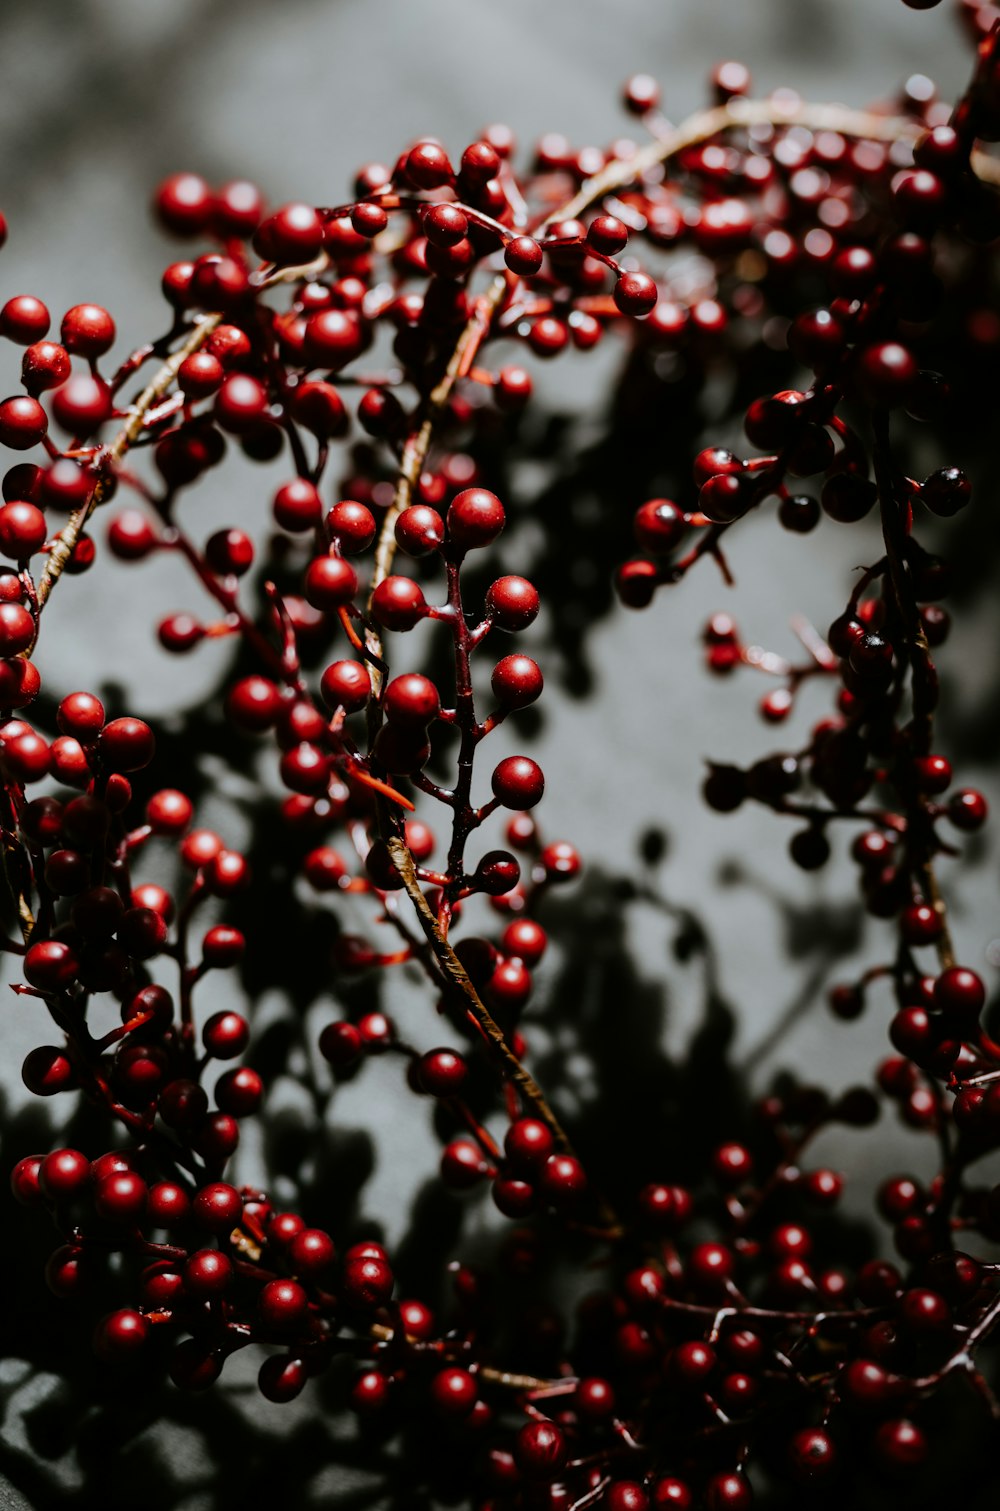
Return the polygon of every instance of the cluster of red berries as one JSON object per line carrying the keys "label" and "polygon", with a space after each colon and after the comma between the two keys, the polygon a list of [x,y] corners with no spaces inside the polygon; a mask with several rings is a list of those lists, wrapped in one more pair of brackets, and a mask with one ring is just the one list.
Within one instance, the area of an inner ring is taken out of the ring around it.
{"label": "cluster of red berries", "polygon": [[[600,150],[545,136],[520,174],[509,129],[494,125],[455,160],[433,139],[360,169],[348,203],[267,209],[255,185],[177,174],[158,189],[154,209],[167,232],[211,246],[163,272],[169,329],[101,375],[117,329],[103,308],[73,307],[50,341],[50,313],[35,296],[15,295],[0,310],[0,334],[23,347],[22,393],[0,402],[0,444],[40,455],[5,472],[0,528],[0,820],[13,919],[0,944],[23,968],[16,992],[49,1016],[51,1041],[30,1052],[22,1079],[37,1097],[76,1093],[106,1115],[106,1145],[25,1155],[11,1175],[16,1201],[48,1212],[60,1236],[45,1273],[54,1296],[80,1305],[113,1280],[119,1304],[95,1323],[98,1358],[196,1391],[214,1384],[234,1351],[258,1347],[263,1396],[286,1403],[328,1367],[353,1359],[343,1398],[379,1443],[416,1422],[463,1477],[459,1495],[484,1508],[743,1511],[759,1486],[883,1483],[949,1453],[934,1413],[953,1376],[997,1410],[979,1347],[1000,1319],[1000,1187],[969,1171],[1000,1148],[1000,1046],[989,1033],[984,979],[957,961],[934,863],[987,819],[985,799],[954,779],[935,737],[936,649],[947,637],[948,566],[913,534],[925,514],[946,520],[970,502],[970,480],[943,456],[917,478],[898,459],[943,414],[960,375],[934,366],[950,319],[973,366],[1000,341],[965,273],[1000,234],[999,170],[978,144],[1000,138],[1000,53],[992,5],[961,7],[979,48],[972,85],[954,110],[912,79],[894,114],[809,107],[787,92],[756,102],[741,64],[713,71],[713,106],[677,131],[661,119],[652,80],[630,80],[624,103],[653,139]],[[806,871],[823,867],[845,823],[865,909],[895,927],[891,958],[829,994],[833,1015],[851,1021],[882,993],[893,1056],[847,1093],[788,1083],[756,1105],[753,1135],[718,1142],[694,1177],[664,1143],[660,1182],[596,1181],[532,1071],[533,972],[547,952],[549,893],[582,870],[574,844],[546,839],[534,817],[546,777],[526,754],[476,764],[482,742],[543,694],[543,669],[509,637],[530,629],[542,609],[537,586],[503,562],[508,540],[520,562],[520,511],[490,470],[498,436],[513,437],[533,391],[529,363],[618,338],[656,383],[690,382],[753,347],[779,376],[744,411],[751,456],[707,444],[670,489],[634,509],[637,556],[617,569],[620,600],[639,609],[709,556],[729,579],[723,537],[751,512],[769,509],[795,535],[880,514],[884,547],[825,636],[802,621],[803,665],[746,643],[729,615],[713,615],[702,639],[714,675],[749,667],[776,678],[760,713],[784,725],[807,678],[836,679],[835,709],[787,752],[709,769],[703,796],[717,813],[754,801],[794,821],[791,858]],[[205,977],[254,963],[255,881],[246,855],[197,822],[188,793],[144,785],[159,766],[150,725],[77,690],[42,725],[43,611],[61,576],[93,566],[92,515],[114,499],[106,546],[125,563],[172,551],[187,561],[212,613],[173,612],[156,629],[165,651],[186,656],[208,637],[240,645],[221,711],[232,730],[265,746],[279,783],[285,875],[325,932],[325,971],[345,987],[402,968],[428,985],[448,1033],[428,1022],[409,1033],[371,1000],[324,1024],[317,1044],[334,1086],[378,1055],[401,1062],[401,1084],[434,1102],[442,1184],[455,1193],[487,1187],[504,1227],[495,1262],[510,1315],[500,1324],[487,1270],[456,1257],[437,1297],[400,1299],[386,1248],[355,1230],[329,1232],[226,1175],[267,1088],[251,1063],[254,1030],[241,1011],[202,1012]],[[886,1099],[941,1152],[933,1176],[887,1175],[874,1196],[897,1262],[847,1243],[834,1217],[844,1178],[803,1155],[825,1129],[873,1125]],[[183,515],[187,490],[235,446],[250,460],[284,465],[263,533],[233,525],[198,543]],[[572,1313],[516,1301],[554,1263],[587,1268],[597,1252],[607,1277]],[[492,358],[502,341],[519,341],[526,365]],[[500,845],[478,837],[502,810]],[[365,909],[365,934],[346,929],[353,906]],[[134,874],[154,855],[156,882]]]}

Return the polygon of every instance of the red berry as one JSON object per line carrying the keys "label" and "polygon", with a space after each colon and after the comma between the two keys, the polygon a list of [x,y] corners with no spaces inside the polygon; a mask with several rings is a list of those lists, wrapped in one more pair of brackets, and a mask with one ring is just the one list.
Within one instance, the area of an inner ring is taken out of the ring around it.
{"label": "red berry", "polygon": [[324,234],[322,221],[313,207],[300,203],[291,203],[282,207],[261,224],[254,238],[254,246],[265,259],[286,265],[308,264],[316,259],[322,249]]}
{"label": "red berry", "polygon": [[19,345],[28,346],[43,339],[47,334],[50,323],[49,311],[42,301],[31,295],[21,295],[9,299],[0,310],[0,334]]}
{"label": "red berry", "polygon": [[338,541],[342,551],[352,554],[364,551],[373,541],[376,531],[376,523],[371,511],[363,504],[348,500],[337,502],[327,515],[326,523],[332,537]]}
{"label": "red berry", "polygon": [[52,413],[58,424],[70,435],[89,436],[109,418],[112,408],[112,399],[109,389],[101,380],[89,374],[79,373],[72,376],[55,391],[52,400]]}
{"label": "red berry", "polygon": [[318,525],[322,517],[322,503],[319,493],[314,484],[305,479],[297,478],[279,488],[274,496],[272,508],[276,521],[282,528],[294,532],[305,532]]}
{"label": "red berry", "polygon": [[404,164],[406,176],[417,188],[427,190],[439,187],[451,181],[454,171],[443,148],[437,143],[428,141],[419,143],[410,150],[405,159]]}
{"label": "red berry", "polygon": [[202,1039],[206,1052],[215,1059],[232,1059],[243,1053],[249,1040],[249,1025],[243,1016],[234,1012],[223,1010],[212,1015],[205,1023],[202,1033]]}
{"label": "red berry", "polygon": [[533,622],[537,615],[539,606],[539,596],[536,588],[524,578],[516,576],[506,576],[498,579],[490,586],[486,598],[487,611],[499,628],[510,631],[517,631],[525,628]]}
{"label": "red berry", "polygon": [[343,1286],[345,1299],[352,1305],[366,1310],[384,1305],[389,1301],[394,1283],[391,1269],[384,1258],[357,1255],[346,1257],[343,1272]]}
{"label": "red berry", "polygon": [[862,349],[857,359],[856,373],[858,385],[864,398],[871,404],[877,406],[894,406],[904,403],[911,393],[918,375],[917,363],[908,349],[896,342],[889,341]]}
{"label": "red berry", "polygon": [[421,674],[411,673],[394,678],[386,687],[384,695],[384,705],[386,716],[390,722],[404,729],[423,730],[437,717],[441,706],[439,693],[434,683]]}
{"label": "red berry", "polygon": [[388,629],[398,631],[406,631],[412,629],[426,613],[426,605],[423,593],[419,585],[410,579],[400,576],[389,576],[379,583],[372,597],[372,611],[378,622]]}
{"label": "red berry", "polygon": [[102,759],[113,772],[130,772],[142,769],[151,763],[155,750],[155,739],[149,726],[141,720],[129,716],[110,721],[100,733],[99,748]]}
{"label": "red berry", "polygon": [[467,1371],[457,1367],[449,1367],[439,1371],[433,1378],[430,1385],[431,1399],[436,1409],[446,1416],[463,1418],[468,1416],[475,1405],[478,1393],[474,1376]]}
{"label": "red berry", "polygon": [[544,792],[544,776],[537,764],[528,757],[514,756],[502,760],[493,772],[492,787],[494,795],[503,806],[518,811],[530,809],[540,801]]}
{"label": "red berry", "polygon": [[116,332],[114,322],[106,310],[95,304],[83,304],[72,307],[62,319],[60,334],[62,343],[68,352],[93,360],[104,354],[114,342]]}
{"label": "red berry", "polygon": [[425,1091],[436,1097],[446,1097],[458,1094],[465,1083],[468,1073],[468,1067],[463,1057],[452,1050],[444,1048],[425,1053],[417,1063],[417,1073],[420,1084]]}
{"label": "red berry", "polygon": [[196,1300],[211,1300],[223,1294],[230,1286],[233,1276],[233,1264],[226,1255],[214,1249],[202,1249],[192,1254],[184,1264],[183,1271],[185,1289]]}
{"label": "red berry", "polygon": [[223,1182],[211,1182],[199,1190],[192,1203],[192,1215],[199,1226],[216,1233],[227,1233],[238,1224],[243,1210],[243,1199],[235,1188]]}
{"label": "red berry", "polygon": [[655,305],[658,297],[656,285],[649,276],[640,272],[626,272],[619,277],[614,290],[614,302],[622,314],[637,317],[648,315]]}
{"label": "red berry", "polygon": [[508,268],[518,276],[529,277],[540,271],[543,260],[542,248],[534,238],[526,235],[512,237],[506,244],[504,250],[504,259]]}
{"label": "red berry", "polygon": [[515,1440],[514,1454],[518,1467],[527,1478],[534,1480],[550,1480],[564,1467],[567,1457],[567,1447],[563,1433],[554,1423],[544,1420],[530,1421],[520,1429]]}
{"label": "red berry", "polygon": [[62,1148],[48,1155],[42,1160],[38,1172],[38,1182],[45,1195],[53,1202],[71,1200],[84,1192],[89,1186],[90,1180],[91,1162],[85,1155],[74,1149]]}
{"label": "red berry", "polygon": [[440,547],[444,540],[444,523],[439,513],[428,505],[418,504],[404,509],[398,517],[394,530],[395,538],[401,549],[411,556],[420,557]]}
{"label": "red berry", "polygon": [[330,664],[323,673],[321,681],[321,691],[325,702],[332,708],[343,707],[347,713],[357,712],[365,706],[371,693],[371,678],[366,666],[361,662],[350,660],[341,660]]}
{"label": "red berry", "polygon": [[157,189],[154,199],[154,210],[166,229],[179,236],[195,236],[207,228],[213,207],[213,196],[206,181],[194,173],[178,173],[165,180]]}
{"label": "red berry", "polygon": [[140,1221],[146,1209],[147,1195],[146,1183],[137,1173],[126,1170],[108,1176],[97,1183],[94,1193],[94,1206],[99,1217],[111,1222],[135,1225]]}
{"label": "red berry", "polygon": [[314,559],[307,570],[305,582],[305,597],[312,606],[325,611],[337,609],[350,602],[357,591],[357,577],[352,567],[343,558],[330,555]]}
{"label": "red berry", "polygon": [[0,444],[15,450],[29,449],[40,442],[47,430],[48,420],[45,411],[37,399],[26,396],[15,396],[0,402]]}
{"label": "red berry", "polygon": [[274,1334],[292,1333],[299,1329],[308,1316],[308,1295],[298,1282],[288,1279],[278,1279],[265,1283],[258,1295],[257,1310],[261,1323],[267,1332]]}
{"label": "red berry", "polygon": [[459,493],[452,502],[447,515],[447,526],[450,540],[462,550],[475,549],[487,546],[497,537],[504,527],[505,513],[502,503],[493,493],[481,488],[470,488]]}
{"label": "red berry", "polygon": [[134,1358],[142,1352],[149,1335],[149,1325],[140,1312],[129,1309],[121,1309],[104,1317],[98,1325],[94,1335],[94,1348],[101,1359],[109,1363],[124,1363]]}

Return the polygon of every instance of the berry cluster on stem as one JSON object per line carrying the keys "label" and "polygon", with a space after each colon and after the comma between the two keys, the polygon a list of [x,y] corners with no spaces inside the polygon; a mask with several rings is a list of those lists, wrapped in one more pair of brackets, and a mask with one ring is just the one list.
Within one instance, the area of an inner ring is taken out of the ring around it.
{"label": "berry cluster on stem", "polygon": [[[466,1502],[485,1508],[742,1511],[758,1490],[890,1483],[949,1453],[934,1414],[957,1380],[994,1439],[1000,1410],[983,1356],[1000,1315],[1000,1187],[981,1174],[1000,1146],[1000,1046],[989,1031],[985,984],[953,930],[937,870],[988,817],[981,792],[955,783],[938,734],[936,650],[948,637],[948,565],[917,533],[970,503],[971,480],[945,456],[914,477],[982,336],[969,311],[970,277],[1000,238],[1000,167],[984,146],[1000,139],[1000,32],[993,5],[959,5],[978,52],[970,87],[953,108],[915,80],[892,110],[806,104],[788,90],[755,101],[742,64],[715,68],[712,104],[677,128],[664,121],[652,80],[629,80],[623,102],[651,139],[596,149],[545,136],[520,172],[510,129],[493,125],[453,160],[435,139],[411,143],[394,165],[364,164],[343,204],[266,207],[256,186],[179,173],[159,187],[154,209],[168,233],[209,247],[164,269],[168,329],[110,369],[116,323],[103,307],[75,305],[50,340],[50,313],[35,295],[14,295],[0,308],[0,335],[22,348],[21,391],[0,403],[0,445],[29,454],[4,473],[0,524],[0,824],[12,926],[0,945],[23,968],[17,1002],[51,1026],[21,1072],[36,1097],[78,1096],[104,1114],[105,1146],[26,1154],[11,1173],[16,1201],[53,1221],[59,1240],[45,1271],[53,1296],[84,1308],[113,1269],[119,1304],[94,1321],[98,1358],[195,1392],[213,1385],[238,1349],[260,1349],[259,1390],[274,1403],[299,1397],[310,1378],[350,1362],[344,1399],[369,1431],[386,1437],[414,1422],[445,1446]],[[702,634],[709,671],[771,677],[760,715],[784,726],[808,681],[831,688],[832,712],[765,760],[712,762],[702,792],[716,814],[756,802],[791,822],[790,856],[805,872],[821,869],[846,830],[865,910],[888,925],[884,959],[828,996],[839,1021],[888,1003],[890,1057],[845,1094],[792,1083],[758,1102],[753,1135],[721,1138],[695,1179],[665,1140],[656,1181],[598,1180],[533,1066],[530,1013],[552,895],[582,871],[577,843],[546,836],[535,816],[547,779],[530,755],[482,756],[487,739],[543,695],[530,629],[543,607],[538,587],[503,559],[520,503],[498,484],[497,445],[514,446],[532,397],[532,365],[607,341],[692,386],[726,362],[755,381],[742,421],[749,449],[711,443],[687,459],[675,496],[638,500],[614,579],[622,605],[640,611],[710,558],[729,583],[728,534],[759,512],[797,536],[878,517],[882,542],[825,635],[799,617],[800,664],[746,641],[729,614],[712,614]],[[456,1258],[439,1299],[397,1295],[393,1259],[381,1242],[317,1225],[229,1176],[245,1120],[267,1111],[247,1014],[206,1008],[214,973],[253,964],[255,879],[245,853],[199,823],[191,795],[163,782],[152,726],[84,688],[60,698],[52,729],[29,721],[60,648],[41,632],[59,580],[92,570],[96,511],[109,515],[105,548],[126,563],[169,552],[187,563],[202,610],[179,609],[156,626],[165,653],[184,657],[208,639],[234,642],[225,720],[269,754],[292,879],[325,923],[331,980],[419,978],[435,1012],[405,1030],[385,1011],[346,1012],[323,1026],[317,1045],[335,1086],[381,1055],[399,1064],[401,1086],[436,1103],[444,1187],[488,1194],[509,1228],[497,1247],[497,1271],[532,1277],[547,1258],[600,1276],[563,1335],[514,1314],[497,1323],[485,1271]],[[887,1102],[938,1151],[934,1178],[888,1173],[874,1195],[896,1254],[851,1260],[833,1217],[845,1178],[809,1157],[812,1143],[831,1126],[871,1127]],[[234,525],[199,540],[186,495],[233,450],[286,468],[262,533]],[[405,637],[421,625],[431,649],[417,670]]]}

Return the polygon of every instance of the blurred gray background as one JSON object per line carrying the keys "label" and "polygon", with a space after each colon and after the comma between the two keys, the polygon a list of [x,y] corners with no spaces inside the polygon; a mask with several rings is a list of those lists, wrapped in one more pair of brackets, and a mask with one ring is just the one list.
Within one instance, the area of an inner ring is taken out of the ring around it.
{"label": "blurred gray background", "polygon": [[[493,119],[512,123],[522,144],[551,129],[583,145],[633,131],[618,105],[621,81],[638,69],[661,79],[665,114],[676,121],[704,102],[704,80],[713,61],[736,56],[751,65],[757,94],[790,83],[808,97],[858,104],[891,96],[912,72],[930,73],[946,98],[966,79],[969,55],[948,5],[920,15],[891,0],[636,0],[375,0],[4,0],[0,5],[0,203],[11,229],[0,261],[0,299],[32,291],[59,312],[84,299],[106,303],[117,319],[121,352],[164,325],[158,272],[180,252],[152,226],[147,208],[152,186],[175,169],[257,180],[269,199],[338,203],[361,161],[392,160],[410,138],[437,134],[456,152]],[[751,1058],[761,1084],[780,1064],[817,1065],[831,1086],[850,1084],[884,1045],[884,1018],[848,1028],[831,1022],[822,1004],[823,959],[795,959],[795,930],[807,910],[828,904],[832,938],[850,894],[851,868],[842,860],[810,879],[786,859],[787,828],[761,811],[714,818],[694,800],[705,756],[746,761],[784,741],[756,720],[759,679],[713,682],[703,672],[697,634],[709,610],[727,607],[750,639],[794,655],[788,616],[802,608],[822,629],[842,606],[854,567],[879,553],[876,539],[826,523],[803,541],[755,519],[735,533],[731,556],[739,587],[729,594],[708,566],[645,614],[612,613],[589,641],[597,697],[575,702],[552,680],[536,753],[549,779],[541,816],[548,835],[573,837],[591,865],[633,870],[637,835],[655,818],[670,833],[663,892],[703,913],[719,946],[722,988],[739,1010],[736,1060]],[[202,609],[196,589],[172,562],[127,569],[102,561],[102,577],[63,581],[47,614],[39,665],[52,693],[106,681],[122,686],[130,711],[155,717],[195,704],[215,685],[229,653],[218,645],[178,662],[158,651],[151,626],[176,608]],[[368,1124],[374,1087],[380,1122],[379,1154],[364,1206],[392,1234],[406,1225],[408,1192],[434,1165],[436,1147],[425,1111],[397,1094],[398,1068],[381,1065],[334,1098],[334,1118],[347,1126]],[[994,683],[999,626],[995,601],[980,599],[940,658],[952,713],[969,717]],[[959,957],[994,977],[1000,927],[995,846],[983,846],[952,897]],[[670,1045],[681,1048],[699,1013],[700,984],[670,964],[664,922],[652,909],[632,921],[642,977],[671,976]],[[196,531],[263,518],[274,477],[238,463],[198,489]],[[24,1466],[40,1453],[24,1420],[58,1385],[14,1357],[0,1364],[7,1409],[0,1431],[5,1463]],[[151,1431],[178,1477],[177,1511],[217,1505],[195,1416]],[[600,413],[599,370],[567,358],[546,373],[546,391]],[[22,1101],[18,1066],[37,1029],[12,1001],[4,1006],[4,1081],[14,1106]],[[232,843],[240,843],[239,784],[221,785],[209,813]],[[72,1440],[50,1453],[64,1491],[83,1496],[86,1482]],[[265,1442],[279,1440],[291,1416],[251,1396],[245,1404]],[[882,958],[886,934],[873,925],[861,940],[858,962]],[[773,1048],[769,1032],[799,998],[808,1008]],[[998,795],[994,771],[961,768],[958,779]],[[889,1127],[907,1163],[924,1160],[922,1142]],[[826,705],[822,692],[794,716],[798,735]],[[16,351],[0,351],[5,390],[16,388]],[[849,1169],[853,1140],[845,1134],[835,1157]],[[220,984],[211,1006],[221,1006],[236,989]],[[318,1505],[335,1481],[312,1485]],[[281,1007],[264,1001],[258,1024]],[[243,1411],[238,1368],[233,1409]]]}

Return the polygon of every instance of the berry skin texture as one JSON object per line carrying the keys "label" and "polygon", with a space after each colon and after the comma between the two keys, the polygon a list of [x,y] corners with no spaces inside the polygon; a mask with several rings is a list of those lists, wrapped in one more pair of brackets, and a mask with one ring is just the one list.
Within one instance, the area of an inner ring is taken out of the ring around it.
{"label": "berry skin texture", "polygon": [[616,284],[614,291],[614,302],[622,314],[640,318],[650,313],[656,304],[658,295],[655,283],[648,275],[636,272],[622,274]]}
{"label": "berry skin texture", "polygon": [[372,598],[372,612],[379,623],[386,629],[398,631],[412,630],[427,611],[423,593],[419,585],[406,577],[396,575],[385,578],[376,588]]}
{"label": "berry skin texture", "polygon": [[352,660],[341,660],[330,664],[323,673],[321,680],[321,693],[329,708],[343,707],[347,713],[354,713],[364,708],[371,694],[371,678],[367,668],[363,663]]}
{"label": "berry skin texture", "polygon": [[308,1373],[302,1361],[282,1355],[273,1355],[264,1360],[258,1374],[258,1387],[265,1399],[278,1404],[285,1404],[299,1396],[307,1383]]}
{"label": "berry skin texture", "polygon": [[486,600],[487,611],[499,628],[510,631],[517,631],[528,627],[536,618],[539,607],[539,596],[536,588],[524,578],[516,576],[505,576],[496,580],[488,590]]}
{"label": "berry skin texture", "polygon": [[475,1378],[467,1371],[460,1368],[447,1368],[438,1372],[431,1381],[430,1396],[435,1409],[444,1416],[463,1418],[468,1417],[475,1405],[478,1393]]}
{"label": "berry skin texture", "polygon": [[445,536],[445,526],[441,515],[430,506],[417,504],[402,511],[394,528],[395,539],[402,550],[412,557],[424,556],[438,549],[443,543]]}
{"label": "berry skin texture", "polygon": [[272,503],[272,510],[277,523],[283,528],[295,533],[307,531],[320,523],[322,516],[322,503],[319,493],[314,484],[304,479],[299,478],[280,487],[275,494]]}
{"label": "berry skin texture", "polygon": [[642,1487],[637,1481],[614,1481],[607,1489],[605,1503],[611,1511],[648,1511],[649,1499]]}
{"label": "berry skin texture", "polygon": [[340,557],[328,556],[314,559],[306,572],[305,593],[307,601],[318,609],[327,610],[337,609],[350,602],[357,591],[357,577],[352,567]]}
{"label": "berry skin texture", "polygon": [[323,244],[323,225],[317,212],[310,206],[297,202],[284,205],[260,226],[254,238],[254,244],[260,255],[281,265],[309,264],[318,256]]}
{"label": "berry skin texture", "polygon": [[743,1474],[735,1471],[730,1473],[720,1473],[712,1476],[705,1487],[704,1502],[707,1511],[747,1511],[753,1502],[753,1493],[749,1482]]}
{"label": "berry skin texture", "polygon": [[101,732],[99,746],[101,758],[112,771],[131,772],[143,769],[152,761],[155,750],[155,739],[149,726],[141,720],[129,716],[110,721]]}
{"label": "berry skin texture", "polygon": [[538,765],[528,757],[516,756],[507,758],[499,763],[492,774],[492,787],[495,798],[505,807],[517,811],[524,811],[537,805],[544,793],[544,776]]}
{"label": "berry skin texture", "polygon": [[863,397],[874,406],[896,406],[904,403],[914,387],[918,372],[916,361],[907,348],[896,342],[883,342],[862,350],[857,362],[857,382]]}
{"label": "berry skin texture", "polygon": [[144,1350],[149,1334],[149,1325],[140,1312],[130,1309],[121,1309],[105,1316],[98,1325],[94,1335],[94,1349],[100,1359],[109,1364],[122,1364],[131,1362]]}
{"label": "berry skin texture", "polygon": [[0,444],[14,450],[27,450],[39,443],[47,432],[48,420],[45,410],[36,398],[16,395],[0,402]]}
{"label": "berry skin texture", "polygon": [[821,1480],[830,1476],[836,1468],[837,1456],[835,1446],[828,1432],[818,1428],[805,1428],[796,1433],[789,1445],[788,1456],[790,1468],[798,1481],[805,1483]]}
{"label": "berry skin texture", "polygon": [[106,310],[94,304],[81,304],[70,309],[63,318],[60,330],[60,340],[68,352],[93,360],[106,353],[115,340],[116,332],[114,322]]}
{"label": "berry skin texture", "polygon": [[669,553],[676,546],[684,531],[686,522],[682,511],[670,499],[651,499],[642,505],[636,512],[633,523],[633,530],[640,549],[653,553]]}
{"label": "berry skin texture", "polygon": [[110,1222],[133,1225],[140,1220],[146,1209],[147,1193],[146,1184],[139,1175],[127,1170],[107,1177],[95,1187],[94,1204],[97,1215]]}
{"label": "berry skin texture", "polygon": [[391,723],[402,729],[422,731],[437,717],[441,706],[440,696],[436,687],[427,677],[417,673],[398,676],[387,685],[384,695],[384,707],[386,716]]}
{"label": "berry skin texture", "polygon": [[975,1028],[986,999],[986,989],[981,977],[976,973],[963,967],[953,966],[946,969],[934,982],[933,993],[934,1004],[951,1020],[962,1024],[967,1031]]}
{"label": "berry skin texture", "polygon": [[468,1075],[467,1064],[461,1056],[449,1049],[439,1049],[424,1054],[417,1065],[420,1084],[425,1091],[436,1097],[448,1097],[460,1093]]}
{"label": "berry skin texture", "polygon": [[90,1183],[90,1162],[85,1155],[74,1149],[60,1149],[46,1156],[41,1162],[38,1172],[38,1182],[45,1195],[54,1202],[70,1200],[82,1193]]}
{"label": "berry skin texture", "polygon": [[499,499],[487,490],[479,488],[470,488],[458,494],[449,508],[446,521],[450,540],[461,551],[484,548],[492,543],[503,529],[505,521],[505,511]]}
{"label": "berry skin texture", "polygon": [[193,1253],[183,1266],[184,1288],[196,1300],[209,1300],[222,1295],[228,1290],[233,1278],[233,1265],[226,1255],[214,1249],[203,1249]]}
{"label": "berry skin texture", "polygon": [[389,1265],[381,1258],[358,1255],[346,1259],[343,1271],[343,1284],[345,1297],[351,1305],[366,1310],[385,1305],[390,1299],[393,1287],[393,1277]]}
{"label": "berry skin texture", "polygon": [[529,1480],[542,1481],[553,1479],[563,1467],[567,1458],[567,1445],[563,1434],[554,1423],[543,1420],[530,1422],[520,1429],[515,1440],[514,1457],[523,1475]]}
{"label": "berry skin texture", "polygon": [[242,1213],[243,1202],[238,1190],[224,1183],[218,1182],[206,1185],[195,1195],[192,1205],[192,1215],[200,1227],[212,1232],[224,1233],[236,1225]]}
{"label": "berry skin texture", "polygon": [[29,346],[44,339],[49,329],[51,316],[42,301],[31,295],[21,295],[9,299],[0,310],[0,335],[20,345]]}
{"label": "berry skin texture", "polygon": [[292,1335],[300,1328],[308,1316],[308,1295],[304,1288],[295,1280],[276,1280],[265,1283],[258,1296],[257,1311],[262,1325],[270,1335]]}

